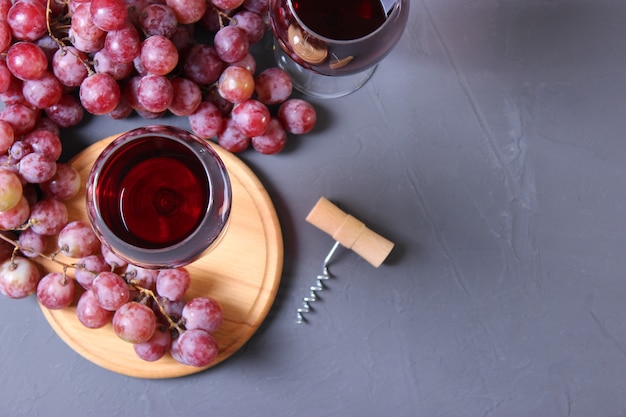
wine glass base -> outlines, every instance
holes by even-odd
[[[356,74],[340,76],[329,76],[316,73],[301,66],[288,56],[275,41],[273,46],[275,59],[278,66],[289,73],[292,79],[293,87],[304,94],[321,98],[336,98],[348,95],[362,87],[371,77],[375,71],[376,66]]]

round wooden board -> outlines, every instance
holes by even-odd
[[[216,365],[229,357],[250,339],[267,315],[275,298],[281,278],[283,263],[283,244],[280,226],[272,201],[263,186],[254,174],[240,159],[216,145],[212,144],[224,162],[230,175],[233,197],[231,216],[226,234],[218,246],[208,254],[187,267],[192,275],[192,284],[186,297],[208,296],[220,301],[224,314],[224,322],[214,335],[219,343],[220,351],[217,360],[205,369],[181,365],[168,355],[155,362],[146,362],[136,356],[131,344],[123,341],[115,335],[110,324],[100,329],[87,329],[76,319],[75,305],[61,310],[49,310],[42,306],[43,314],[57,334],[75,351],[95,364],[117,373],[140,378],[170,378],[192,374]],[[71,163],[80,173],[84,184],[95,159],[116,136],[102,140],[89,147],[72,159]],[[71,220],[87,219],[84,193],[66,202]],[[48,261],[42,261],[43,269],[51,271],[60,271],[59,265]],[[76,261],[58,257],[62,261],[71,263]]]

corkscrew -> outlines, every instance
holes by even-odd
[[[394,247],[394,243],[372,231],[361,221],[343,211],[324,197],[321,197],[306,218],[308,222],[330,235],[335,241],[331,249],[326,256],[324,260],[322,273],[316,277],[315,284],[310,287],[308,295],[303,298],[302,306],[297,309],[296,323],[303,323],[307,321],[305,315],[313,310],[311,304],[319,299],[318,293],[326,288],[324,282],[332,277],[329,271],[329,266],[331,259],[340,245],[357,253],[372,265],[377,268],[382,264]]]

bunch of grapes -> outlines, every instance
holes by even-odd
[[[135,113],[151,120],[168,113],[188,118],[191,131],[204,139],[212,139],[233,153],[252,147],[261,153],[272,154],[284,149],[288,133],[300,135],[313,130],[317,116],[311,103],[291,97],[292,85],[289,76],[277,66],[258,72],[250,46],[260,41],[268,30],[266,0],[0,0],[0,98],[4,105],[0,113],[0,292],[10,298],[22,298],[35,294],[42,305],[50,309],[67,308],[77,299],[76,310],[79,321],[89,328],[99,328],[111,322],[116,335],[133,344],[138,357],[153,362],[168,352],[180,363],[203,367],[215,360],[219,350],[213,334],[224,320],[219,303],[208,297],[184,299],[191,279],[186,268],[153,271],[126,264],[103,246],[88,223],[70,220],[65,202],[80,193],[81,176],[70,164],[59,161],[62,149],[61,129],[76,125],[88,114],[120,119]],[[41,256],[62,266],[62,271],[42,273],[35,259]],[[72,260],[68,263],[59,260],[59,254]]]
[[[267,0],[16,0],[0,0],[0,50],[5,58],[0,61],[0,98],[6,106],[0,114],[0,119],[19,126],[15,132],[18,136],[32,129],[38,118],[44,116],[61,127],[72,127],[82,120],[86,113],[120,119],[135,113],[147,119],[156,119],[167,113],[188,118],[190,130],[202,138],[213,139],[230,152],[239,152],[251,146],[261,153],[272,154],[283,150],[288,134],[300,135],[310,132],[316,124],[316,111],[308,101],[291,97],[293,85],[288,74],[277,66],[257,72],[256,59],[249,48],[260,41],[269,30]]]

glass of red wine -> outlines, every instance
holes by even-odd
[[[141,267],[154,269],[179,267],[191,263],[217,245],[226,229],[231,209],[232,194],[229,176],[221,159],[208,142],[182,129],[169,126],[155,125],[135,129],[122,134],[107,146],[94,162],[87,181],[87,214],[94,229],[104,245],[125,261]]]
[[[377,65],[395,46],[403,33],[408,17],[410,0],[269,0],[270,18],[275,39],[274,51],[277,63],[291,75],[295,88],[306,94],[326,98],[342,97],[356,90],[366,83],[373,73]]]

